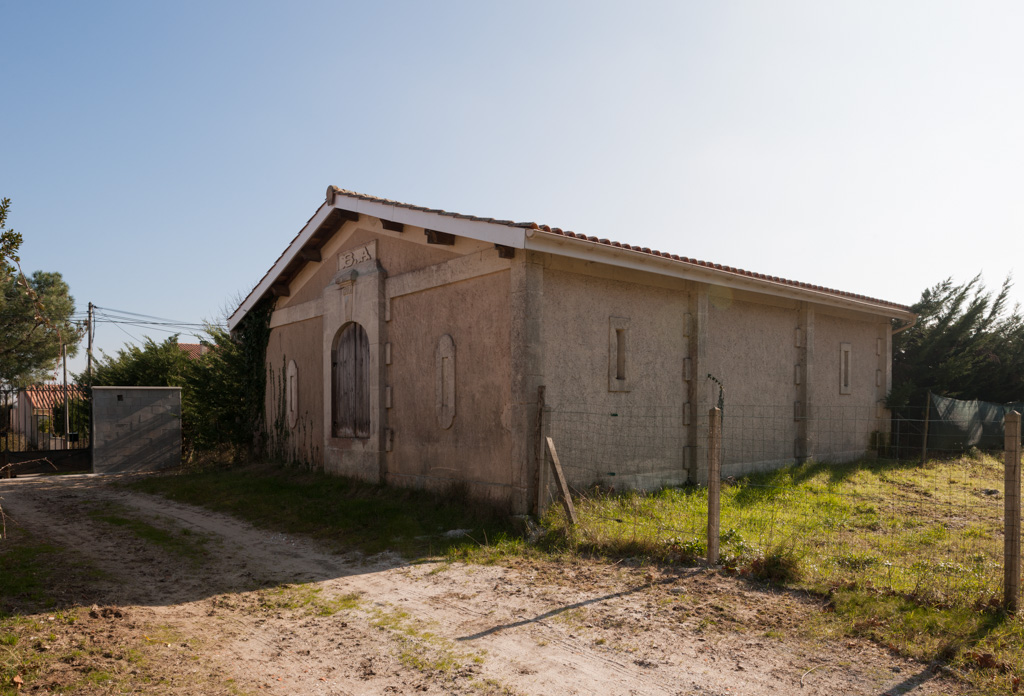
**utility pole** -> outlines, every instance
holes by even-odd
[[[92,388],[92,353],[94,326],[93,315],[94,306],[92,302],[89,302],[88,307],[87,334],[88,343],[87,352],[87,364],[88,386]]]
[[[93,354],[93,341],[95,329],[94,311],[95,305],[90,301],[88,305],[87,337],[88,341],[87,346],[87,378],[88,384],[86,393],[90,407],[86,428],[88,439],[89,460],[91,465],[94,452],[93,436],[94,430],[94,415],[92,410],[93,396],[92,392],[93,380],[92,362]]]
[[[62,346],[63,350],[63,387],[64,419],[64,449],[69,449],[69,419],[70,405],[68,397],[67,370],[67,346],[66,343]]]

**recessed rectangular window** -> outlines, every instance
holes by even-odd
[[[617,347],[616,354],[616,380],[626,380],[626,337],[624,329],[616,329],[616,341]]]
[[[295,428],[297,423],[298,406],[297,399],[297,363],[292,359],[288,364],[286,371],[286,419],[289,428]]]
[[[852,347],[850,343],[841,343],[840,356],[840,394],[852,394],[851,386],[852,374],[851,369],[852,351]]]
[[[629,319],[620,317],[609,317],[609,340],[608,344],[609,356],[609,391],[618,392],[625,392],[630,390],[627,374],[629,368],[628,343]]]
[[[435,354],[436,376],[436,388],[435,405],[438,423],[441,428],[447,429],[452,427],[456,410],[456,355],[454,341],[451,335],[446,334],[440,337]]]

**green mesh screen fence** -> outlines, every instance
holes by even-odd
[[[1000,404],[974,400],[968,401],[949,398],[932,393],[929,400],[927,422],[927,446],[929,450],[965,450],[971,447],[977,447],[984,450],[995,450],[1002,449],[1004,445],[1004,420],[1005,414],[1015,410],[1024,414],[1024,402]]]

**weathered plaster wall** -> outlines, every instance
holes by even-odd
[[[683,379],[683,362],[689,348],[683,331],[688,299],[682,282],[659,287],[634,282],[644,276],[629,273],[607,274],[608,268],[596,268],[604,277],[591,274],[587,265],[562,263],[550,259],[544,270],[542,309],[543,378],[549,412],[545,414],[545,431],[553,437],[570,486],[584,486],[597,482],[620,488],[682,483],[686,478],[683,466],[684,431],[682,410],[686,397]],[[625,338],[624,381],[618,383],[616,329],[623,330]]]
[[[386,384],[390,393],[387,417],[392,433],[392,450],[387,455],[387,480],[396,484],[444,490],[454,484],[465,484],[473,496],[511,504],[515,495],[509,460],[511,447],[510,426],[510,278],[507,270],[392,298],[387,328],[391,362],[386,367]],[[445,427],[439,395],[439,346],[444,336],[451,336],[454,347],[454,415],[450,427]]]
[[[275,328],[271,331],[267,349],[267,389],[265,406],[271,451],[275,456],[319,468],[323,466],[323,420],[322,416],[324,385],[320,348],[322,331],[321,317],[313,318]],[[297,365],[296,377],[297,417],[294,425],[290,425],[286,416],[286,375],[288,363],[293,360]]]
[[[724,384],[724,397],[722,470],[724,476],[736,476],[773,467],[793,459],[793,447],[796,431],[792,405],[795,397],[794,366],[797,361],[794,332],[797,323],[796,308],[793,304],[761,301],[747,293],[740,295],[716,287],[710,291],[707,336],[707,370]],[[717,384],[707,383],[711,404],[717,403],[719,389]]]
[[[379,220],[365,217],[357,222],[349,222],[321,248],[322,261],[308,263],[290,284],[290,295],[277,300],[267,358],[270,376],[266,398],[268,424],[277,455],[323,467],[327,471],[377,480],[381,471],[386,423],[383,413],[383,310],[385,277],[394,277],[485,250],[493,250],[493,246],[461,238],[454,246],[428,245],[422,228],[408,227],[404,232],[384,231]],[[371,340],[371,412],[372,436],[368,441],[331,438],[330,345],[337,331],[349,320],[362,324]],[[287,385],[285,373],[292,358],[297,365],[298,417],[294,426],[288,424],[285,411]],[[365,248],[372,248],[373,261],[353,265],[355,276],[339,285],[334,282],[343,266],[346,254]]]
[[[377,240],[378,258],[389,275],[396,275],[427,266],[437,264],[460,255],[448,247],[426,244],[422,230],[411,229],[403,233],[388,233],[383,231],[378,220],[373,219],[349,224],[332,240],[324,248],[323,260],[318,263],[310,263],[293,284],[292,294],[277,303],[281,308],[306,302],[320,297],[324,289],[338,270],[338,255],[348,250],[357,248],[373,240]]]
[[[888,370],[882,371],[882,364],[888,365],[888,356],[881,356],[886,350],[887,323],[868,317],[830,315],[819,311],[816,315],[814,334],[814,365],[810,376],[814,395],[814,403],[811,410],[813,446],[813,456],[818,460],[845,461],[864,455],[870,446],[872,431],[887,429],[887,422],[878,402],[884,400]],[[850,344],[850,394],[841,394],[841,346],[844,342]]]

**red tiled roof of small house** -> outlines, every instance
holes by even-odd
[[[41,409],[50,410],[63,404],[65,392],[63,384],[43,384],[29,386],[24,389],[25,395],[28,399],[33,409]],[[68,397],[72,399],[82,399],[85,395],[84,390],[76,385],[68,385],[67,390]]]
[[[209,347],[200,343],[178,343],[178,348],[182,350],[191,360],[197,360],[209,351]]]

